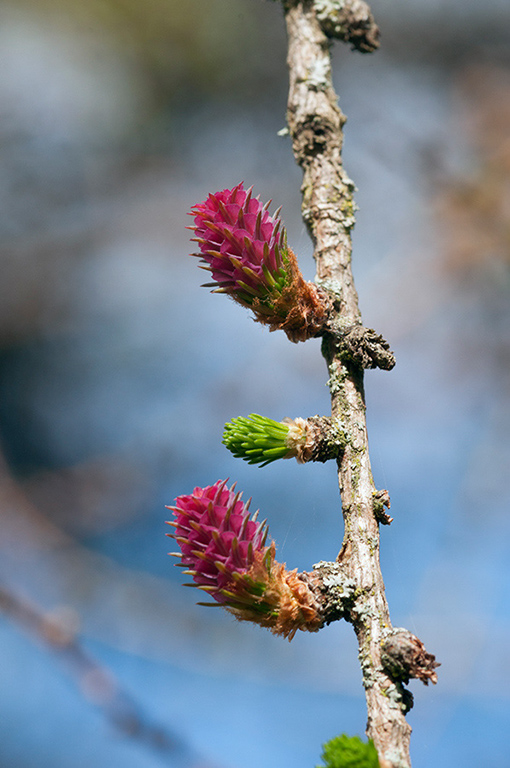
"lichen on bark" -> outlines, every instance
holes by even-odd
[[[303,171],[302,196],[302,214],[313,241],[317,284],[331,296],[334,308],[329,329],[323,335],[322,351],[328,367],[332,418],[341,422],[349,439],[337,460],[339,484],[345,528],[343,544],[338,559],[342,577],[353,586],[348,602],[342,601],[340,613],[352,623],[357,636],[368,712],[367,733],[377,748],[381,764],[388,768],[410,768],[409,745],[411,729],[404,716],[413,701],[401,681],[381,659],[381,647],[393,633],[379,560],[379,522],[392,522],[385,510],[389,504],[388,492],[376,489],[371,471],[365,413],[364,368],[377,366],[389,369],[395,364],[387,343],[376,333],[363,328],[358,299],[351,268],[351,231],[355,222],[354,184],[345,171],[342,162],[343,125],[346,119],[339,107],[331,79],[330,32],[325,24],[325,0],[283,0],[288,37],[288,61],[290,82],[287,118],[295,158]],[[355,0],[343,2],[330,3],[338,10],[364,6],[363,13],[369,7]],[[344,28],[340,37],[350,39]],[[350,335],[352,348],[344,340]]]

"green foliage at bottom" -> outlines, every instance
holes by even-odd
[[[331,739],[323,745],[322,759],[326,768],[380,768],[377,752],[372,741],[364,742],[358,736],[350,737],[344,734]],[[324,766],[317,766],[317,768],[324,768]]]

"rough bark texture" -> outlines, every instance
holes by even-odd
[[[389,506],[389,494],[375,490],[369,459],[363,381],[363,361],[347,354],[339,338],[342,328],[348,333],[355,327],[363,334],[358,300],[351,269],[351,230],[355,222],[353,197],[354,185],[342,166],[342,128],[346,120],[337,103],[337,96],[332,86],[329,41],[324,31],[324,21],[317,18],[317,7],[309,0],[286,0],[284,4],[289,44],[288,58],[290,85],[287,120],[296,159],[303,170],[303,216],[314,242],[318,285],[331,294],[336,312],[331,331],[324,334],[323,353],[328,366],[333,420],[341,423],[348,436],[348,441],[338,461],[338,473],[345,526],[345,537],[338,561],[342,580],[354,586],[347,605],[343,603],[337,614],[346,617],[353,624],[357,637],[368,711],[367,735],[375,742],[382,767],[405,768],[410,767],[409,744],[411,729],[404,717],[412,702],[411,694],[403,688],[402,679],[382,665],[381,646],[393,635],[379,561],[379,522],[392,522],[383,509]],[[384,342],[378,337],[380,350],[388,349]]]
[[[344,448],[346,440],[344,431],[338,421],[333,422],[330,418],[317,415],[306,419],[306,441],[296,447],[296,458],[299,463],[304,463],[312,461],[323,462],[338,458],[341,454]]]
[[[363,0],[314,0],[318,19],[324,32],[330,37],[340,39],[351,44],[353,48],[365,53],[373,52],[379,45],[379,31],[369,7]]]

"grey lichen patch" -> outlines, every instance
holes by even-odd
[[[353,193],[357,190],[354,184],[342,168],[339,174],[339,181],[330,182],[325,188],[327,190],[327,194],[321,204],[316,204],[317,216],[321,218],[327,217],[339,223],[345,230],[350,231],[355,223],[355,212],[359,209],[353,198]]]
[[[310,206],[303,204],[302,207],[302,217],[310,232],[313,234],[314,230],[314,219],[312,211]]]
[[[358,657],[362,673],[363,686],[366,689],[372,688],[376,682],[376,671],[372,662],[369,650],[359,650]]]
[[[351,195],[358,190],[354,182],[348,175],[342,167],[342,179],[343,183],[347,188],[351,194]],[[358,208],[354,203],[354,209],[358,211]]]
[[[344,369],[340,370],[341,371],[334,369],[330,371],[330,377],[327,382],[327,386],[328,386],[332,395],[336,395],[343,391],[345,379],[346,379],[347,373]]]
[[[403,709],[402,696],[396,685],[394,683],[390,683],[387,687],[381,689],[382,694],[389,699],[389,704],[390,708],[395,709]]]
[[[350,462],[351,480],[351,484],[354,491],[356,491],[359,485],[361,477],[362,462],[361,461],[361,454],[357,451],[352,457]]]
[[[342,223],[346,230],[350,230],[353,228],[356,222],[355,213],[359,209],[352,196],[352,190],[349,190],[349,196],[344,196],[340,205],[340,210],[342,214]]]
[[[318,20],[320,21],[322,25],[326,24],[331,31],[336,36],[343,36],[345,33],[345,22],[343,25],[340,20],[340,15],[345,6],[345,0],[315,0],[314,4]]]
[[[307,81],[310,88],[316,91],[323,91],[327,89],[331,81],[331,69],[329,60],[329,56],[324,58],[315,60],[309,70]]]
[[[316,281],[317,286],[321,288],[331,295],[333,299],[342,300],[343,295],[341,283],[337,280],[327,278]],[[339,318],[338,322],[339,324],[341,320],[345,323],[351,322],[344,318]]]
[[[347,576],[338,563],[325,561],[321,561],[313,565],[313,572],[315,576],[315,582],[320,592],[324,623],[328,624],[338,619],[347,617],[351,609],[355,593],[355,582]]]
[[[376,617],[376,614],[373,609],[367,601],[364,601],[353,606],[352,610],[362,622],[366,623],[367,621]]]
[[[353,213],[351,208],[346,205],[341,207],[343,212],[342,222],[344,227],[348,232],[353,229],[356,223],[356,219]]]
[[[368,545],[370,550],[371,555],[375,555],[373,554],[378,550],[379,546],[379,541],[378,537],[374,536],[371,536],[367,534],[366,539]]]
[[[383,696],[388,699],[390,709],[399,710],[404,714],[407,714],[413,706],[414,701],[412,693],[401,684],[398,682],[382,686],[380,690]]]
[[[331,418],[332,426],[332,440],[333,444],[339,446],[342,452],[344,451],[351,442],[351,435],[344,421],[338,417]]]
[[[347,576],[338,563],[327,561],[320,561],[313,565],[313,570],[320,572],[322,583],[330,592],[334,592],[337,596],[343,599],[352,599],[355,592],[355,582]]]
[[[328,441],[332,448],[337,447],[343,451],[349,441],[349,436],[344,423],[340,418],[331,419],[331,425],[330,432],[328,436]]]

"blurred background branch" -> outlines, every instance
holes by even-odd
[[[65,666],[75,680],[81,694],[94,705],[100,707],[113,726],[127,736],[138,739],[149,747],[169,756],[183,751],[183,746],[176,737],[167,733],[164,729],[145,722],[138,708],[132,698],[119,688],[117,681],[106,669],[102,667],[82,648],[77,639],[74,624],[77,617],[71,612],[59,615],[43,614],[32,605],[0,586],[0,609],[14,622],[51,650]]]

